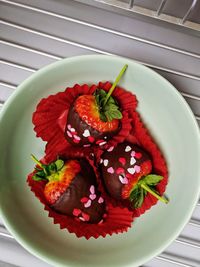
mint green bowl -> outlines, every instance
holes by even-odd
[[[14,236],[28,251],[55,266],[129,266],[133,267],[143,264],[163,251],[179,234],[191,216],[192,212],[199,197],[200,185],[200,137],[198,125],[189,107],[183,98],[171,84],[159,75],[150,69],[125,58],[96,55],[71,58],[59,61],[38,71],[20,85],[16,91],[9,99],[0,113],[0,207],[1,215],[8,229]],[[139,101],[138,109],[144,121],[166,157],[170,175],[166,193],[170,200],[168,205],[159,203],[135,221],[132,228],[126,233],[86,241],[84,238],[77,238],[74,234],[70,234],[65,230],[60,230],[58,225],[54,225],[52,219],[48,218],[47,212],[43,210],[43,207],[30,191],[26,183],[26,175],[32,170],[34,165],[30,158],[31,152],[41,158],[43,154],[45,143],[35,136],[31,119],[32,114],[41,98],[63,90],[66,86],[71,86],[77,83],[95,83],[108,80],[113,81],[124,64],[128,64],[128,69],[120,82],[121,86],[135,93]]]

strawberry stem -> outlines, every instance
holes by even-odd
[[[32,154],[31,153],[31,158],[35,163],[36,161],[37,166],[38,164],[47,176],[47,172],[46,169],[45,169],[43,164]]]
[[[121,70],[112,86],[107,94],[107,95],[104,102],[103,106],[105,106],[109,98],[113,92],[118,83],[126,70],[128,66],[127,63]]]
[[[152,190],[151,189],[149,186],[143,183],[142,182],[141,187],[151,194],[159,200],[166,204],[170,201],[164,197],[161,196]]]

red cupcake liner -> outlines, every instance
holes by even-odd
[[[83,237],[87,239],[92,238],[104,237],[108,235],[116,234],[126,232],[131,225],[133,221],[133,213],[126,208],[118,207],[114,207],[110,202],[106,202],[106,210],[107,216],[101,224],[91,224],[83,222],[78,221],[73,217],[65,215],[59,214],[49,207],[43,193],[45,182],[42,181],[38,182],[33,180],[32,177],[34,174],[34,172],[28,175],[27,182],[31,190],[44,206],[44,210],[48,211],[48,217],[53,218],[54,225],[59,223],[60,229],[66,229],[70,233],[74,233],[78,238]],[[59,155],[61,156],[77,158],[83,157],[85,152],[76,149],[73,151],[60,151]],[[42,162],[46,164],[55,160],[58,154],[54,153],[47,155],[43,158]],[[97,176],[99,175],[94,164],[92,160],[86,157],[92,166]]]
[[[152,173],[154,173],[163,176],[163,178],[160,182],[156,187],[156,188],[160,195],[164,194],[168,181],[168,172],[166,162],[159,148],[151,136],[149,132],[143,123],[141,119],[139,114],[135,111],[131,112],[132,122],[132,130],[130,134],[125,140],[131,143],[139,145],[140,146],[149,153],[152,159],[153,168]],[[99,182],[99,187],[102,193],[104,198],[114,206],[124,207],[125,206],[129,208],[133,213],[133,217],[138,217],[144,213],[148,210],[154,205],[158,202],[158,199],[148,193],[147,194],[143,203],[141,207],[136,209],[131,209],[128,201],[120,201],[113,198],[107,193],[103,183],[102,178]],[[100,162],[101,156],[104,152],[104,150],[96,150],[94,151],[96,158],[97,164]]]
[[[68,111],[70,107],[77,97],[82,94],[93,94],[97,87],[108,91],[112,85],[110,82],[102,83],[100,82],[98,86],[94,85],[89,86],[85,84],[83,85],[79,85],[77,84],[72,87],[68,88],[63,92],[58,93],[50,96],[41,100],[37,106],[36,110],[33,114],[32,121],[34,125],[34,129],[37,137],[41,137],[43,141],[47,141],[45,153],[50,153],[54,150],[60,150],[65,147],[72,147],[65,138],[64,133],[67,117]],[[109,145],[115,145],[120,142],[123,142],[129,134],[131,130],[131,120],[129,116],[130,112],[135,109],[137,105],[137,101],[136,96],[125,90],[117,86],[113,93],[113,95],[119,103],[123,111],[123,118],[121,121],[121,128],[119,132],[106,144]]]

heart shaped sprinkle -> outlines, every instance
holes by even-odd
[[[128,168],[127,170],[130,174],[134,174],[135,172],[135,168]]]
[[[131,147],[130,146],[126,146],[125,151],[126,152],[127,152],[131,151]]]
[[[91,194],[95,194],[95,189],[94,185],[91,185],[90,188],[90,192]]]
[[[83,145],[83,147],[90,147],[92,145],[90,144],[87,144]]]
[[[136,153],[137,152],[133,151],[131,153],[131,157],[135,157]]]
[[[83,212],[82,211],[82,216],[85,221],[89,221],[90,217],[89,215]]]
[[[71,125],[69,124],[68,123],[67,127],[70,131],[71,129]]]
[[[89,208],[90,207],[92,203],[91,199],[89,199],[84,205],[85,208]]]
[[[71,138],[72,138],[72,135],[70,131],[67,131],[67,135]]]
[[[72,137],[76,140],[80,141],[81,139],[79,136],[75,135]]]
[[[81,198],[80,202],[81,200],[81,203],[86,203],[89,199],[86,197],[82,197],[84,198]]]
[[[123,175],[119,175],[119,179],[122,184],[128,184],[128,179],[127,178],[122,176]]]
[[[75,216],[79,216],[81,214],[81,210],[79,209],[74,208],[73,211],[73,215]]]
[[[135,165],[134,168],[135,172],[138,173],[141,171],[141,167],[137,165]]]
[[[83,136],[85,137],[89,137],[90,136],[90,132],[87,128],[86,130],[84,130]]]
[[[104,145],[108,142],[104,141],[100,143],[99,142],[99,146],[100,146]]]
[[[137,152],[135,155],[136,158],[139,159],[143,156],[142,155],[140,152]]]
[[[90,194],[89,198],[92,200],[96,199],[96,194]]]
[[[80,140],[74,139],[73,138],[73,142],[77,144],[81,141]]]
[[[75,132],[75,129],[73,128],[70,129],[71,132]]]
[[[119,161],[122,165],[125,165],[126,163],[126,159],[122,157],[121,158],[120,156]]]
[[[135,158],[133,157],[131,157],[130,161],[130,165],[134,165],[136,162]]]
[[[120,167],[118,169],[117,167],[116,173],[119,174],[124,173],[124,169]]]
[[[100,164],[104,163],[103,162],[103,159],[100,159]]]
[[[112,146],[107,149],[108,152],[112,152],[114,148],[114,146]]]
[[[93,143],[95,141],[94,137],[90,136],[89,135],[88,139],[90,143]]]
[[[98,202],[100,204],[104,202],[104,201],[103,197],[99,197]]]
[[[114,172],[114,171],[113,167],[109,167],[107,170],[107,172],[113,174]]]
[[[103,163],[104,161],[104,165],[105,167],[108,166],[108,162],[110,162],[106,159],[104,159]]]

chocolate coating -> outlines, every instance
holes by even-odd
[[[52,206],[53,209],[60,213],[65,214],[72,216],[77,216],[80,220],[84,220],[90,223],[97,223],[101,221],[105,212],[105,202],[99,203],[98,201],[100,197],[100,194],[97,189],[96,179],[95,174],[92,168],[86,160],[80,159],[81,172],[76,175],[66,190],[62,195]],[[90,191],[91,186],[93,186],[95,191],[96,198],[94,200],[90,199],[90,195],[93,195]],[[89,220],[85,220],[81,213],[88,215]],[[84,198],[86,198],[86,202],[84,203],[80,201]],[[87,207],[86,203],[89,199],[90,206]],[[79,215],[77,212],[77,209],[81,211]],[[94,198],[94,193],[93,196]]]
[[[79,115],[76,111],[74,105],[72,105],[69,110],[66,127],[65,130],[65,137],[71,144],[81,146],[90,146],[93,144],[97,144],[100,146],[106,144],[108,140],[120,130],[120,125],[117,130],[108,132],[100,132],[87,124],[84,120],[81,119]],[[76,137],[75,138],[74,133],[70,128],[74,129],[76,133]],[[77,139],[81,138],[80,139],[80,140]]]
[[[101,156],[102,160],[100,167],[105,186],[109,194],[114,198],[120,200],[122,199],[122,192],[123,188],[128,182],[127,177],[133,176],[139,166],[144,162],[151,159],[150,157],[143,149],[136,145],[126,142],[120,144],[111,151],[107,151]]]

